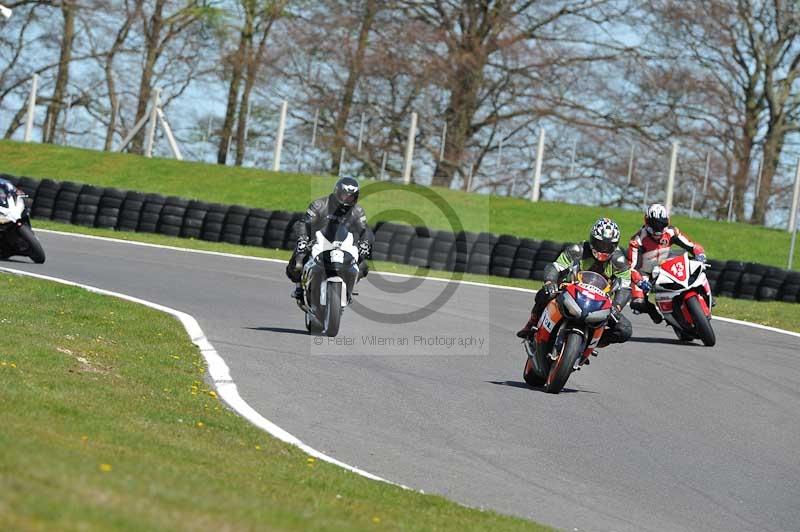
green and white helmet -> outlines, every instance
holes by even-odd
[[[602,218],[597,220],[591,229],[589,237],[590,245],[593,254],[596,259],[603,262],[609,260],[613,252],[617,249],[620,238],[620,230],[617,224],[612,220],[608,218]]]

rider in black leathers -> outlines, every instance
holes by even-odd
[[[302,301],[304,293],[300,283],[303,267],[310,255],[310,243],[317,231],[325,228],[329,221],[333,220],[347,225],[358,239],[359,259],[359,278],[365,277],[369,271],[366,259],[369,255],[374,239],[374,234],[368,225],[365,210],[357,204],[359,193],[359,184],[354,178],[344,177],[338,180],[331,195],[312,201],[302,219],[296,223],[295,230],[298,237],[294,252],[286,268],[286,275],[297,285],[292,297]]]

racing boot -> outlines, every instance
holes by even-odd
[[[301,302],[303,301],[304,297],[304,290],[302,287],[301,283],[296,283],[296,287],[291,295],[291,297]]]
[[[532,339],[534,335],[538,329],[537,325],[539,320],[539,316],[538,313],[531,313],[530,317],[522,329],[517,332],[516,335],[519,338],[528,340]]]
[[[653,303],[646,299],[645,302],[645,308],[652,321],[656,324],[660,324],[663,320],[662,316],[656,307]]]

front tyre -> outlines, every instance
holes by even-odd
[[[18,229],[19,237],[25,241],[29,249],[28,251],[28,255],[36,264],[40,264],[44,263],[46,258],[45,253],[40,243],[34,234],[31,228],[27,225],[23,224]]]
[[[567,337],[562,348],[562,352],[558,359],[552,364],[550,374],[547,381],[544,386],[545,391],[549,393],[558,393],[562,390],[573,370],[574,366],[584,349],[584,339],[580,334],[574,333],[567,333]]]
[[[334,337],[338,334],[339,330],[341,314],[341,297],[342,283],[336,282],[327,282],[327,290],[325,320],[325,334],[329,337]]]
[[[716,342],[715,334],[710,323],[710,319],[706,316],[700,303],[697,297],[691,297],[686,303],[690,314],[695,325],[697,334],[705,346],[714,346]]]

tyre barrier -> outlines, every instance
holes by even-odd
[[[100,187],[67,181],[58,181],[0,174],[30,196],[31,217],[91,227],[153,233],[218,242],[279,249],[293,249],[295,240],[295,225],[303,214],[205,202],[177,197]],[[452,232],[379,221],[374,228],[375,236],[371,259],[406,264],[420,268],[537,280],[543,280],[545,266],[556,259],[566,244],[559,242],[488,233]],[[738,299],[800,303],[800,273],[756,263],[710,260],[706,275],[715,294]]]

